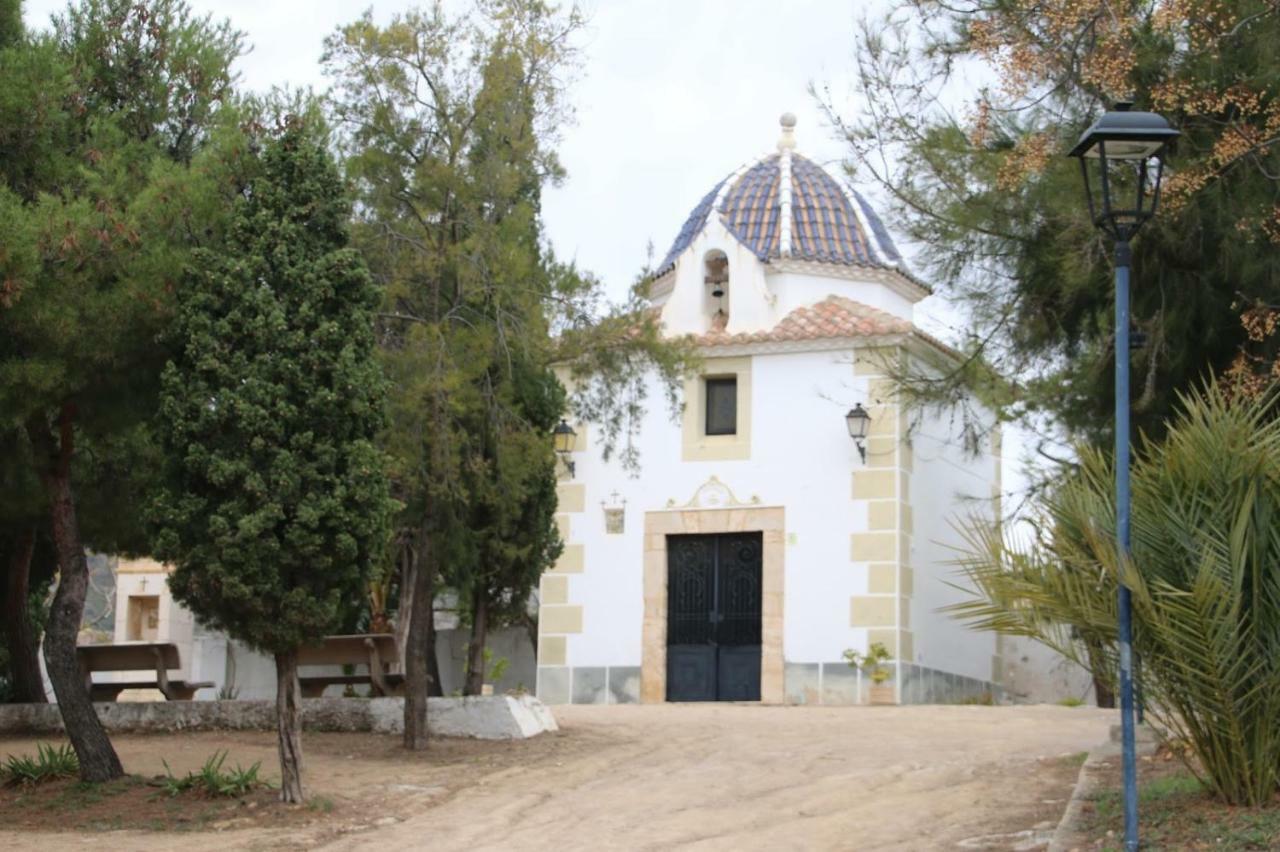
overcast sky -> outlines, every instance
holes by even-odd
[[[543,203],[547,230],[558,254],[601,276],[614,298],[621,298],[643,264],[649,239],[661,259],[693,206],[716,183],[744,162],[774,149],[779,134],[778,117],[789,110],[798,116],[798,150],[816,161],[836,168],[846,151],[823,121],[806,87],[812,82],[827,84],[843,115],[856,115],[858,106],[851,86],[855,27],[859,15],[883,1],[879,0],[585,0],[591,22],[582,38],[584,66],[573,92],[577,123],[564,130],[561,157],[569,175],[563,186],[548,191]],[[262,91],[278,85],[326,87],[319,65],[323,38],[370,6],[379,22],[415,4],[402,0],[379,0],[369,3],[328,0],[188,0],[195,9],[228,18],[247,35],[252,51],[237,63],[245,85]],[[958,318],[938,296],[917,305],[916,323],[943,338],[955,342]],[[65,8],[65,0],[25,0],[27,25],[43,27],[52,12]],[[1021,456],[1020,439],[1009,429],[1005,444],[1006,461]],[[1021,478],[1007,475],[1006,488],[1021,489]],[[875,198],[874,187],[859,187]]]
[[[778,117],[787,110],[797,115],[799,151],[818,161],[835,167],[844,153],[806,90],[809,82],[829,83],[844,113],[858,110],[850,85],[855,24],[864,0],[587,0],[590,23],[581,39],[585,62],[573,92],[577,122],[564,130],[561,156],[569,175],[563,186],[549,190],[544,203],[547,232],[558,254],[599,275],[619,298],[643,264],[649,239],[660,259],[693,206],[718,181],[746,161],[773,149],[779,136]],[[247,34],[252,51],[237,63],[244,83],[255,90],[283,84],[326,88],[318,63],[324,37],[371,5],[380,22],[413,3],[378,0],[370,4],[323,0],[190,0],[193,8],[226,17]],[[26,20],[31,27],[44,26],[52,12],[65,8],[65,0],[26,0]],[[950,322],[944,307],[930,298],[919,318],[930,330],[950,336],[937,322]]]

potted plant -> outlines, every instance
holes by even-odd
[[[892,657],[882,642],[872,642],[866,654],[847,648],[843,655],[849,666],[864,673],[870,679],[869,702],[873,705],[891,705],[896,703],[894,686],[888,682],[892,676],[890,669],[884,665]]]

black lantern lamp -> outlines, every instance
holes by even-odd
[[[1090,214],[1094,224],[1122,243],[1127,243],[1143,223],[1154,215],[1159,202],[1165,150],[1168,144],[1181,134],[1162,116],[1150,112],[1132,111],[1132,103],[1120,102],[1088,128],[1070,154],[1080,160]]]
[[[846,415],[846,423],[850,437],[854,440],[863,463],[866,463],[866,455],[865,442],[871,418],[868,412],[858,403]]]
[[[569,455],[574,451],[577,434],[563,418],[553,430],[554,448],[561,458],[571,478],[575,475],[575,465]]]

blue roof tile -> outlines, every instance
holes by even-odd
[[[823,168],[800,155],[792,154],[792,223],[791,232],[792,256],[828,263],[871,266],[899,263],[902,259],[881,219],[861,195],[846,188]],[[780,257],[781,175],[779,154],[771,154],[741,173],[726,191],[718,212],[727,228],[761,260]],[[718,183],[708,192],[690,214],[655,274],[666,273],[704,228],[715,200],[729,177]],[[866,234],[864,220],[873,234]]]

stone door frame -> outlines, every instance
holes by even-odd
[[[644,518],[644,605],[640,694],[642,703],[661,703],[666,701],[668,574],[667,535],[757,532],[762,533],[761,703],[780,704],[784,702],[783,615],[785,567],[785,511],[783,507],[752,506],[728,508],[680,508],[646,512]]]

